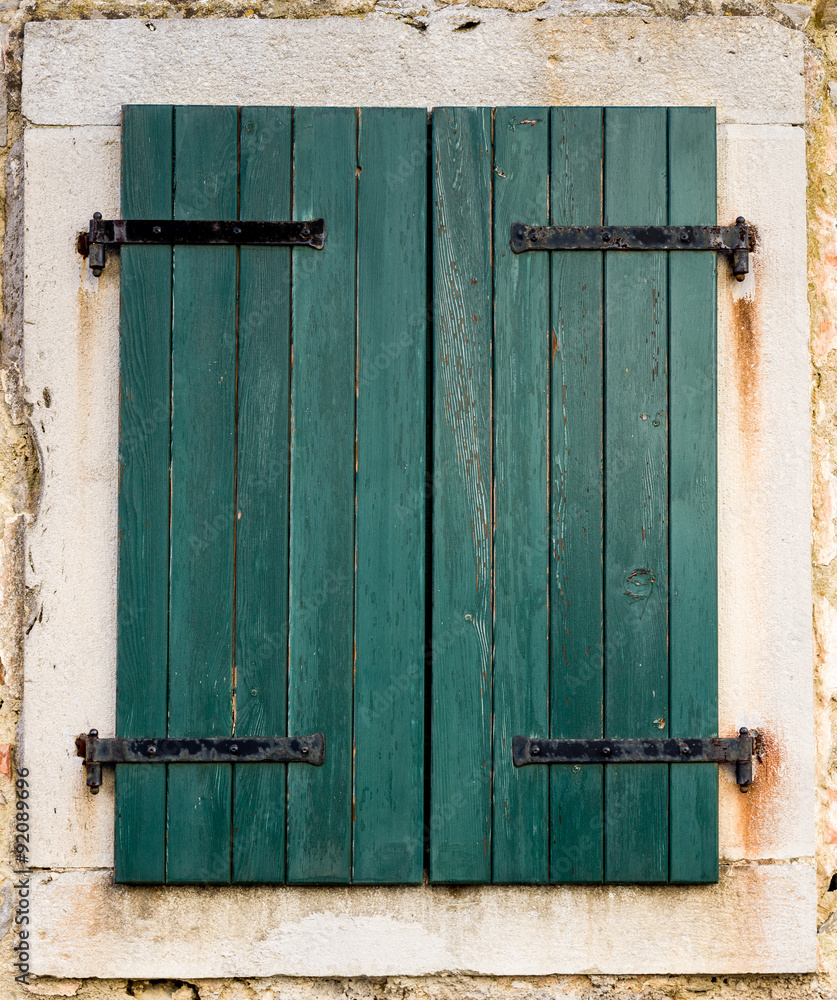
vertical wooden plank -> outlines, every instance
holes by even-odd
[[[172,497],[169,670],[169,734],[173,736],[224,736],[232,733],[232,663],[236,338],[236,251],[235,247],[191,246],[174,249],[172,360]],[[172,882],[225,882],[230,880],[231,765],[169,765],[167,881]],[[237,213],[238,108],[231,107],[178,107],[175,111],[175,219],[233,219]]]
[[[130,737],[165,736],[167,712],[171,300],[171,249],[167,247],[125,247],[121,257],[120,377],[120,448],[117,713],[117,735]],[[152,765],[127,765],[116,768],[115,878],[117,882],[162,882],[165,877],[165,826],[166,768]],[[126,106],[123,111],[122,158],[122,214],[124,218],[172,218],[172,107]]]
[[[551,253],[552,370],[551,375],[551,601],[550,605],[551,731],[552,737],[593,738],[602,736],[603,668],[603,403],[602,296],[603,268],[602,253],[573,251]],[[600,765],[581,766],[550,766],[550,877],[552,882],[600,882],[603,876],[603,769]],[[602,108],[552,108],[551,209],[553,225],[600,225],[602,213]]]
[[[717,736],[717,648],[716,293],[716,255],[709,253],[670,254],[669,259],[670,332],[669,339],[670,452],[670,732],[677,736]],[[706,764],[670,768],[670,878],[672,882],[713,882],[718,880],[718,766]],[[669,109],[669,225],[716,224],[716,136],[714,107]]]
[[[351,868],[353,688],[354,474],[356,357],[355,353],[357,113],[355,109],[297,108],[294,120],[294,218],[325,218],[328,232],[323,251],[294,257],[292,297],[293,360],[292,371],[289,708],[289,732],[301,735],[322,731],[326,739],[326,758],[323,767],[294,766],[288,772],[287,881],[291,882],[349,882]]]
[[[281,736],[287,732],[287,677],[290,316],[290,247],[241,247],[239,265],[239,286],[236,567],[235,638],[236,664],[235,734],[245,736]],[[285,866],[285,764],[240,764],[233,767],[233,882],[283,882]],[[240,219],[282,220],[291,218],[291,108],[242,108],[240,122]]]
[[[494,126],[494,423],[495,563],[493,794],[493,882],[548,882],[549,851],[548,768],[514,768],[511,753],[514,735],[535,736],[549,731],[549,658],[548,635],[549,538],[548,451],[550,332],[549,255],[544,253],[513,254],[508,242],[513,222],[549,223],[549,111],[544,108],[497,108]]]
[[[492,157],[491,110],[486,108],[435,108],[432,119],[434,346],[434,503],[430,867],[431,882],[488,882],[491,877],[491,801],[492,499],[491,368],[492,301],[491,228]]]
[[[605,468],[605,736],[622,737],[665,736],[669,727],[667,631],[668,560],[667,553],[667,273],[665,252],[612,252],[605,254],[605,389],[606,393]],[[666,881],[668,876],[668,769],[667,765],[613,765],[605,768],[605,877],[607,881]],[[607,108],[605,112],[605,225],[665,224],[667,211],[666,109]]]
[[[423,876],[424,633],[425,377],[427,328],[427,113],[425,109],[377,109],[360,111],[358,139],[358,342],[356,568],[355,803],[353,878],[355,882],[421,883]]]

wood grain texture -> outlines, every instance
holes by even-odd
[[[119,520],[117,735],[130,737],[165,736],[167,715],[170,395],[172,251],[167,247],[127,247],[121,252]],[[116,768],[115,881],[120,882],[162,882],[165,877],[166,768],[148,765],[127,765]],[[166,106],[127,106],[123,112],[122,155],[122,218],[172,218],[172,171],[173,109]]]
[[[356,654],[353,882],[421,883],[423,877],[425,537],[425,382],[427,323],[427,115],[425,109],[361,109],[358,136],[358,343],[355,640]]]
[[[667,388],[667,270],[664,252],[623,252],[605,254],[605,381],[606,391],[605,454],[605,613],[606,631],[604,735],[619,737],[664,736],[669,728],[667,632],[668,579]],[[668,766],[643,764],[605,767],[605,877],[607,881],[665,881],[668,877]],[[665,224],[667,209],[666,109],[633,109],[609,108],[605,111],[605,224],[638,225]]]
[[[232,733],[233,538],[235,514],[236,247],[190,246],[174,249],[172,360],[172,501],[169,657],[169,736],[224,736]],[[167,881],[172,882],[229,882],[230,873],[231,764],[169,765]],[[178,107],[175,111],[175,219],[235,219],[237,212],[238,108]]]
[[[551,673],[551,737],[594,738],[602,736],[603,664],[603,366],[602,324],[603,262],[601,252],[551,252],[551,419],[550,423],[551,547],[550,653]],[[550,767],[550,879],[554,882],[600,882],[603,876],[603,768],[598,765],[584,766],[559,765]],[[601,108],[553,108],[551,135],[551,222],[555,225],[600,225],[602,216],[603,113]]]
[[[508,242],[512,223],[519,221],[546,225],[549,220],[549,110],[544,108],[497,108],[494,125],[494,487],[495,497],[494,594],[493,882],[547,882],[549,863],[548,768],[514,768],[511,750],[514,735],[533,736],[549,732],[549,478],[548,474],[550,329],[549,254],[541,253],[513,254]]]
[[[717,536],[716,255],[709,253],[671,254],[669,258],[670,328],[669,337],[670,467],[670,732],[678,736],[717,736],[718,647],[717,642]],[[718,766],[705,764],[670,768],[670,881],[675,882],[714,882],[718,880]],[[669,108],[669,224],[716,224],[716,129],[714,108]]]
[[[236,669],[235,734],[250,736],[287,735],[288,565],[290,378],[290,305],[291,249],[283,247],[241,247],[239,265],[239,285],[235,636]],[[233,882],[284,882],[286,764],[238,764],[233,767]],[[240,219],[286,220],[291,218],[292,113],[290,108],[242,108],[240,118]]]
[[[484,108],[442,108],[433,111],[432,124],[434,355],[434,503],[430,861],[431,882],[486,882],[491,880],[491,801],[492,567],[491,341],[492,337],[491,205],[492,173],[491,110]],[[451,746],[467,747],[467,754],[451,753]]]
[[[349,882],[351,875],[352,821],[354,539],[356,332],[356,219],[357,113],[355,109],[297,108],[294,119],[294,217],[301,219],[323,217],[326,221],[326,242],[323,251],[294,257],[292,292],[293,363],[292,370],[289,703],[289,732],[303,734],[321,731],[326,735],[326,755],[323,767],[293,767],[288,774],[287,878],[289,882]]]

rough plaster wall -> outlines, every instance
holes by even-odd
[[[0,862],[0,1000],[17,996],[77,997],[81,1000],[318,1000],[478,1000],[501,997],[565,1000],[727,998],[744,996],[777,1000],[811,997],[837,998],[837,893],[828,887],[837,868],[837,229],[837,112],[837,0],[821,0],[815,7],[764,0],[536,0],[475,0],[461,11],[463,28],[479,26],[480,6],[527,12],[536,8],[587,17],[646,14],[680,19],[691,14],[764,14],[805,33],[808,41],[806,75],[809,163],[809,249],[814,457],[813,561],[814,565],[819,826],[818,859],[821,972],[815,976],[667,977],[556,976],[519,979],[457,976],[414,979],[311,980],[280,978],[235,981],[161,982],[39,979],[26,989],[11,982],[11,856],[7,838]],[[14,746],[21,691],[21,647],[23,634],[38,619],[38,594],[27,594],[22,584],[23,532],[28,521],[37,516],[40,460],[37,445],[38,409],[49,406],[49,399],[24,401],[25,359],[19,355],[22,329],[21,264],[22,218],[20,84],[23,26],[29,20],[83,18],[237,16],[246,17],[304,17],[388,12],[421,30],[450,3],[440,0],[179,0],[49,0],[30,2],[0,1],[0,25],[6,88],[0,99],[0,116],[8,105],[8,126],[0,125],[0,141],[6,140],[3,151],[5,212],[0,329],[0,505],[4,525],[0,561],[0,826],[11,829],[13,800],[5,744]],[[97,86],[93,66],[89,86]]]

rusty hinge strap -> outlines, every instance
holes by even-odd
[[[192,220],[103,220],[100,213],[95,213],[88,230],[79,234],[77,247],[80,254],[88,258],[93,275],[100,276],[105,264],[105,248],[118,248],[123,245],[207,245],[306,246],[321,250],[324,246],[325,230],[323,219],[302,221]]]
[[[567,226],[533,226],[518,222],[511,226],[511,248],[517,254],[534,250],[651,251],[710,251],[731,255],[733,274],[740,282],[749,271],[749,253],[755,249],[753,234],[744,217],[739,217],[734,226],[593,226],[589,227]]]
[[[752,757],[758,750],[756,734],[743,727],[735,738],[569,739],[545,739],[514,736],[512,750],[514,767],[538,764],[555,764],[686,763],[732,763],[736,765],[736,779],[742,791],[748,791],[753,779]]]
[[[325,762],[325,739],[322,732],[302,737],[280,737],[264,738],[242,737],[206,738],[100,738],[96,729],[76,738],[77,755],[83,758],[87,776],[86,783],[92,793],[97,793],[101,783],[101,768],[102,764],[149,763],[171,764],[186,763],[304,763],[320,766]]]

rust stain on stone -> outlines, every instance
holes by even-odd
[[[775,843],[778,814],[783,808],[781,800],[781,774],[784,762],[784,747],[773,731],[762,727],[760,731],[763,742],[762,758],[754,763],[754,780],[749,792],[737,795],[738,811],[736,819],[738,837],[737,841],[744,849],[745,858],[756,858]]]
[[[733,300],[732,304],[735,372],[739,411],[739,427],[745,443],[745,456],[750,457],[758,435],[759,423],[761,369],[761,340],[758,299],[742,297]]]

